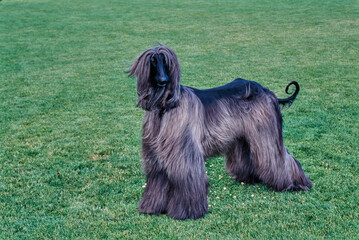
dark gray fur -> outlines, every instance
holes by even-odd
[[[204,216],[208,209],[207,199],[208,189],[208,181],[205,168],[205,158],[225,154],[227,170],[232,177],[239,182],[253,183],[262,182],[275,191],[302,190],[307,190],[312,187],[310,181],[303,171],[301,165],[288,151],[284,145],[282,133],[282,119],[279,104],[292,103],[299,91],[299,86],[295,81],[296,91],[294,95],[286,99],[279,99],[269,90],[255,82],[238,79],[222,87],[206,90],[200,90],[180,85],[180,67],[176,54],[168,47],[162,45],[149,49],[142,53],[134,63],[129,71],[130,75],[137,77],[137,88],[139,104],[146,112],[143,122],[142,145],[142,163],[147,178],[146,187],[139,205],[140,212],[150,214],[157,214],[166,213],[171,217],[177,219],[196,219]],[[158,86],[154,78],[169,79],[165,86]],[[163,68],[165,73],[158,77],[158,66]],[[157,57],[158,61],[155,68],[152,59]]]

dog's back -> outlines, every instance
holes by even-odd
[[[244,79],[238,78],[231,82],[222,86],[214,88],[208,89],[199,89],[191,88],[196,96],[200,99],[203,105],[206,106],[210,105],[219,100],[228,99],[234,98],[240,100],[245,100],[250,101],[255,99],[256,97],[261,95],[269,90],[263,87],[258,83],[253,81],[249,81]]]
[[[287,94],[289,94],[288,90],[291,85],[295,85],[295,91],[290,97],[282,99],[276,97],[276,96],[273,92],[256,82],[238,78],[233,81],[229,83],[219,87],[208,89],[198,89],[189,87],[200,100],[205,107],[210,105],[214,103],[219,100],[226,99],[232,99],[239,100],[252,101],[261,96],[268,94],[273,96],[277,100],[281,107],[289,107],[293,103],[297,96],[299,91],[299,84],[295,81],[290,82],[287,86],[285,90]]]

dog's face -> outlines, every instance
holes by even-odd
[[[163,54],[160,54],[156,53],[151,56],[150,61],[151,67],[150,78],[151,83],[153,87],[159,87],[161,88],[166,87],[169,81],[168,72],[168,67],[166,63],[166,60]]]
[[[180,66],[176,55],[173,50],[165,46],[161,45],[153,48],[148,49],[142,53],[132,65],[131,69],[128,71],[130,76],[137,77],[137,83],[138,105],[147,111],[158,110],[168,110],[176,107],[178,103],[180,95]]]

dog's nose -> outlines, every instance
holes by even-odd
[[[167,84],[168,80],[168,78],[166,77],[159,77],[155,80],[157,81],[157,85],[161,86],[165,86]]]

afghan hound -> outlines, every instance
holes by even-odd
[[[276,191],[301,190],[307,190],[311,188],[311,182],[303,171],[301,165],[288,151],[283,143],[282,120],[280,105],[290,105],[295,99],[299,91],[299,84],[293,80],[286,88],[287,95],[289,86],[294,85],[296,89],[290,97],[283,99],[278,99],[273,92],[254,81],[249,81],[239,78],[223,86],[210,89],[202,90],[180,85],[180,66],[176,55],[173,50],[163,45],[143,51],[128,71],[130,77],[137,77],[137,83],[138,105],[146,111],[143,122],[142,143],[142,162],[146,178],[146,186],[141,200],[139,204],[139,212],[149,214],[160,214],[165,213],[175,219],[196,219],[204,216],[208,209],[207,196],[209,187],[205,166],[205,159],[222,154],[226,157],[226,169],[236,181],[248,183],[264,183],[271,189]]]

